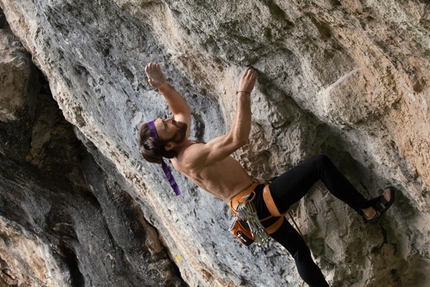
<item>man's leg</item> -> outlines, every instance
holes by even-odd
[[[291,225],[286,219],[282,225],[275,233],[271,234],[271,237],[277,241],[286,248],[293,257],[295,261],[298,271],[302,279],[311,287],[324,287],[329,286],[324,277],[320,269],[314,262],[311,256],[310,249],[306,246],[305,242],[301,236]]]
[[[327,156],[322,155],[318,155],[291,169],[274,180],[270,185],[270,190],[275,203],[281,213],[286,212],[290,206],[301,199],[318,180],[322,180],[330,192],[339,199],[346,203],[358,213],[361,215],[362,213],[361,209],[368,208],[369,203],[338,170]]]
[[[289,222],[285,219],[280,228],[275,232],[270,235],[273,239],[277,241],[288,250],[289,253],[293,256],[299,273],[303,280],[312,287],[324,287],[329,286],[325,280],[321,271],[312,259],[310,251],[300,234],[291,226]],[[262,192],[264,187],[263,183],[255,189],[256,195],[253,202],[255,206],[258,215],[260,219],[269,218],[270,213],[264,202]],[[262,222],[266,228],[278,220],[279,217],[273,217]]]

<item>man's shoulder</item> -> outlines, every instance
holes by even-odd
[[[183,167],[188,169],[199,165],[200,164],[201,156],[201,152],[204,147],[207,143],[201,142],[192,141],[181,153],[177,158],[178,163]]]
[[[189,145],[185,148],[183,152],[186,153],[201,149],[202,148],[207,144],[205,142],[191,141],[190,141]]]
[[[182,155],[184,159],[192,157],[199,153],[200,150],[207,144],[203,142],[199,142],[193,141],[183,150]]]

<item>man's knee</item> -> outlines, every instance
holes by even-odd
[[[325,166],[332,163],[329,157],[325,155],[321,154],[320,155],[316,155],[311,158],[311,162],[312,161],[319,166]]]
[[[305,243],[303,244],[298,244],[296,251],[292,254],[293,257],[297,264],[302,264],[306,265],[313,261],[312,256],[311,258],[311,253],[309,249]]]

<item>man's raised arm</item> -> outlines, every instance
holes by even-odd
[[[149,83],[152,87],[157,88],[166,100],[169,107],[175,118],[175,120],[186,123],[188,125],[187,136],[188,137],[190,126],[190,109],[187,103],[183,97],[168,83],[158,63],[152,62],[145,67],[145,71],[147,75]]]
[[[256,80],[258,76],[257,72],[251,68],[247,68],[243,73],[238,85],[237,98],[237,108],[234,120],[230,131],[228,135],[232,140],[236,142],[241,146],[242,146],[248,143],[249,136],[251,128],[251,103],[250,96],[255,84]]]
[[[225,135],[217,137],[209,141],[204,146],[199,146],[199,150],[195,152],[190,160],[192,162],[196,165],[207,166],[224,159],[239,148],[248,143],[251,126],[251,104],[250,95],[254,87],[256,81],[258,77],[258,72],[251,68],[247,68],[244,72],[239,82],[237,94],[237,109],[233,123],[229,133]]]

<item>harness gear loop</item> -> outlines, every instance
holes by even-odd
[[[259,185],[258,181],[254,179],[251,183],[238,194],[230,199],[230,207],[234,216],[236,220],[244,220],[248,226],[250,232],[252,236],[252,240],[255,240],[259,246],[265,246],[269,240],[269,237],[261,223],[258,217],[254,206],[252,202],[255,197],[255,193],[254,189]]]
[[[241,203],[237,206],[236,210],[237,210],[241,218],[246,221],[255,240],[259,246],[265,247],[269,241],[270,238],[260,221],[257,215],[254,205],[250,200],[245,202]]]

